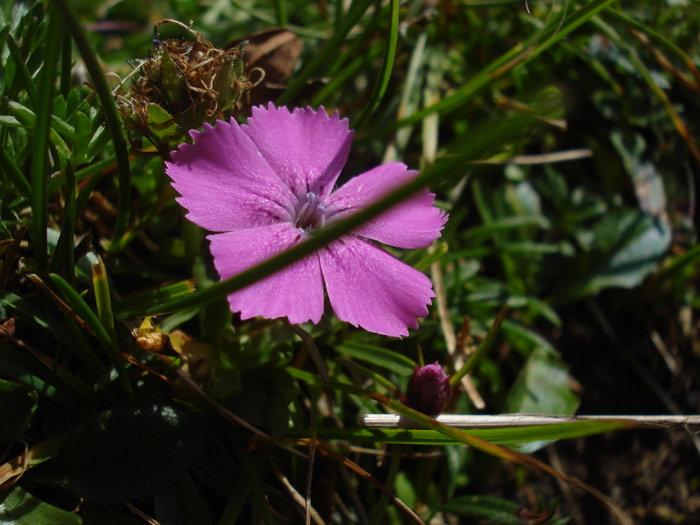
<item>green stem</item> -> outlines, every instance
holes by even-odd
[[[280,27],[284,27],[288,24],[287,14],[287,10],[285,0],[275,0],[275,6],[277,17],[277,22]]]
[[[505,304],[496,317],[486,336],[478,347],[475,353],[471,355],[462,367],[456,373],[451,376],[450,381],[451,386],[456,387],[463,377],[474,369],[484,354],[488,351],[496,337],[505,318],[509,309],[509,305]]]
[[[46,271],[48,267],[47,236],[48,217],[46,191],[49,171],[48,160],[48,151],[54,93],[55,75],[60,47],[59,44],[62,27],[60,18],[52,2],[48,9],[48,25],[45,43],[45,57],[43,66],[39,74],[39,97],[38,101],[32,158],[32,207],[34,231],[34,242],[37,267],[40,271]]]

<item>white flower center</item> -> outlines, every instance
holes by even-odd
[[[295,225],[299,229],[309,233],[316,229],[325,227],[326,221],[326,207],[319,201],[318,197],[315,193],[310,191],[303,197],[298,200]]]

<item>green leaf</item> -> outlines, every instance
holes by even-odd
[[[169,148],[174,149],[182,140],[182,134],[175,122],[175,119],[165,110],[158,105],[153,103],[148,105],[148,119],[149,129],[157,139],[163,143]]]
[[[530,356],[519,376],[508,395],[507,402],[507,412],[512,413],[558,414],[574,414],[580,401],[571,388],[571,379],[565,365],[544,348],[537,348]],[[520,451],[527,452],[532,452],[549,442],[533,443],[525,447]]]
[[[18,486],[14,486],[9,490],[0,494],[0,525],[83,525],[82,517],[44,502]]]
[[[87,419],[69,435],[55,459],[52,472],[68,489],[90,501],[112,503],[152,494],[172,485],[184,473],[186,469],[201,457],[201,448],[204,442],[203,433],[198,419],[190,413],[165,405],[154,404],[138,408],[118,407]]]
[[[33,418],[34,413],[38,404],[38,395],[36,391],[24,385],[17,383],[0,379],[0,442],[11,439],[25,432],[29,427]]]
[[[122,384],[128,395],[132,395],[133,390],[130,383],[126,370],[124,359],[119,353],[115,342],[111,338],[109,333],[98,317],[90,308],[84,300],[73,287],[57,274],[50,274],[51,278],[60,291],[66,301],[86,323],[97,339],[100,344],[106,352],[119,375]]]
[[[617,420],[587,420],[567,423],[520,427],[485,429],[481,428],[469,429],[460,429],[472,436],[496,444],[513,446],[518,444],[550,440],[567,439],[592,435],[618,430],[631,428],[635,425],[627,421]],[[458,444],[462,441],[434,430],[426,429],[372,429],[366,428],[344,429],[322,428],[317,430],[318,438],[329,440],[333,439],[360,442],[368,442],[376,444],[385,443],[419,445],[437,445]],[[290,438],[309,438],[308,432],[291,432],[286,436]]]
[[[632,288],[640,284],[642,280],[655,270],[670,244],[672,231],[667,220],[647,215],[638,210],[620,210],[604,216],[594,227],[595,244],[591,252],[576,261],[573,271],[583,273],[584,277],[583,282],[573,283],[572,289],[566,292],[570,301],[587,295],[593,295],[604,289],[612,287]]]

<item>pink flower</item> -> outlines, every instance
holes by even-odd
[[[406,396],[406,405],[411,408],[428,415],[432,415],[439,414],[449,403],[452,397],[452,390],[448,376],[437,361],[433,364],[427,365],[421,368],[416,365],[407,387]]]
[[[234,120],[218,122],[215,128],[206,124],[204,132],[190,132],[195,144],[182,144],[165,167],[181,197],[176,200],[188,210],[187,219],[215,233],[209,236],[215,266],[222,280],[236,275],[305,240],[316,230],[332,224],[354,213],[416,177],[419,172],[407,170],[403,163],[387,163],[355,177],[333,192],[334,185],[347,160],[353,135],[346,119],[340,119],[337,112],[330,118],[324,110],[275,108],[271,103],[268,108],[256,107],[246,125],[238,125]],[[425,248],[435,240],[447,219],[434,204],[434,197],[427,188],[322,249],[266,278],[228,296],[230,307],[244,319],[260,316],[267,318],[287,317],[290,323],[319,322],[324,310],[324,284],[332,307],[339,319],[373,332],[393,336],[407,336],[407,327],[417,328],[417,317],[424,317],[434,294],[430,280],[422,273],[403,263],[370,240],[401,248]]]

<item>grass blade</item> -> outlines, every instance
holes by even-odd
[[[38,269],[44,272],[48,267],[47,235],[48,217],[46,192],[49,170],[48,162],[49,138],[55,87],[55,77],[58,59],[60,35],[62,27],[59,15],[56,11],[56,3],[50,3],[48,9],[48,26],[45,44],[45,54],[44,63],[39,75],[39,82],[36,126],[32,154],[32,189],[33,237],[36,253],[36,261]]]

